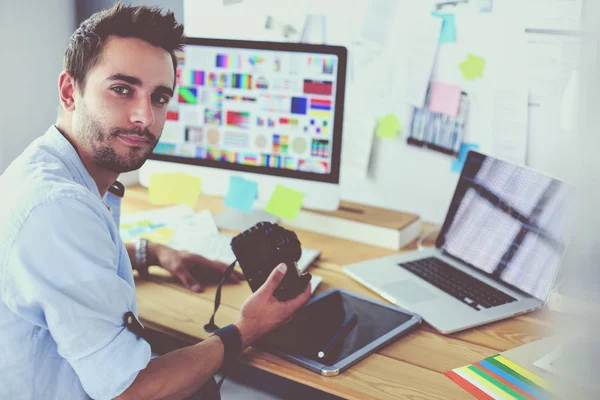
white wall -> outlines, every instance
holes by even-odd
[[[48,0],[26,1],[2,0],[0,15],[0,48],[2,52],[2,61],[0,65],[0,75],[2,79],[2,93],[0,103],[0,173],[36,138],[43,134],[49,126],[55,122],[58,103],[57,82],[62,64],[62,56],[70,35],[75,28],[75,0]]]

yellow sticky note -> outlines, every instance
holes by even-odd
[[[466,60],[459,64],[459,68],[464,78],[469,81],[478,78],[483,78],[485,68],[486,64],[486,60],[482,57],[477,56],[472,54],[468,54]]]
[[[181,173],[164,173],[151,175],[149,190],[150,199],[152,204],[186,204],[193,208],[196,204],[201,191],[201,182],[200,178]]]
[[[397,118],[394,114],[388,114],[378,120],[378,123],[376,132],[377,136],[390,139],[395,138],[400,131],[401,131],[402,127]]]
[[[288,188],[282,185],[277,185],[265,209],[269,213],[284,219],[294,219],[301,208],[304,196],[304,193]]]

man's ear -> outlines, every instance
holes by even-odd
[[[58,81],[59,97],[62,108],[66,111],[72,112],[75,108],[75,82],[71,74],[67,71],[63,71],[60,75]]]

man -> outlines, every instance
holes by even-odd
[[[32,144],[14,161],[0,178],[3,205],[0,214],[0,398],[23,399],[93,398],[98,399],[121,398],[125,399],[184,398],[195,392],[220,369],[231,343],[216,334],[201,343],[152,359],[149,344],[123,325],[123,315],[129,311],[137,315],[132,262],[119,234],[118,224],[120,200],[109,190],[120,173],[139,168],[151,153],[159,138],[166,118],[167,104],[173,95],[176,63],[174,52],[183,41],[183,27],[177,24],[172,13],[163,14],[157,8],[117,6],[85,20],[73,35],[66,51],[58,86],[61,108],[56,124]],[[247,299],[235,324],[229,331],[242,349],[289,318],[310,297],[310,288],[291,301],[280,302],[271,295],[285,274],[285,265],[275,269],[263,287]],[[190,271],[222,272],[224,265],[156,245],[148,245],[147,259],[173,272],[190,288],[200,290]]]

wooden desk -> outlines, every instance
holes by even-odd
[[[380,350],[336,377],[323,377],[272,355],[251,348],[244,353],[242,361],[258,368],[342,397],[352,399],[452,399],[471,398],[468,394],[442,374],[448,370],[478,361],[484,358],[549,335],[551,326],[550,311],[542,311],[445,336],[426,325]],[[165,333],[174,339],[178,346],[193,344],[209,336],[202,328],[213,312],[216,284],[207,288],[203,293],[193,294],[160,269],[150,269],[154,276],[148,281],[136,280],[139,314],[146,327]],[[341,270],[341,265],[392,254],[393,251],[301,230],[296,230],[302,245],[322,250],[322,257],[308,270],[325,278],[315,293],[338,287],[385,301],[348,277]],[[224,285],[221,305],[215,322],[220,326],[234,322],[244,301],[252,292],[244,282],[236,285]],[[123,213],[152,209],[147,192],[144,188],[138,186],[127,188],[122,208]],[[195,210],[209,209],[214,213],[224,210],[221,197],[201,196]],[[415,242],[406,248],[415,249]]]

